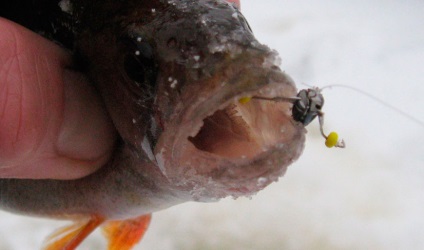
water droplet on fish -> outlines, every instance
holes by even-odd
[[[176,80],[173,80],[170,86],[170,87],[174,89],[178,83],[178,80],[174,79]]]
[[[73,7],[71,2],[69,1],[71,0],[63,0],[58,3],[58,4],[61,10],[66,13],[71,14],[72,14],[73,10]]]
[[[263,177],[259,177],[261,178],[258,178],[257,182],[257,186],[261,187],[265,186],[268,181],[268,178]]]

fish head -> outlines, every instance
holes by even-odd
[[[90,28],[99,31],[90,39],[84,39],[79,43],[84,55],[95,57],[92,61],[92,74],[103,96],[108,110],[124,142],[131,147],[138,157],[155,165],[167,179],[174,190],[195,200],[206,201],[229,196],[237,197],[254,194],[282,176],[289,165],[299,157],[303,149],[305,131],[303,126],[292,119],[291,110],[292,104],[288,102],[273,102],[253,99],[246,103],[238,100],[258,95],[271,98],[277,96],[296,97],[296,87],[288,75],[281,71],[277,52],[258,42],[244,17],[235,6],[224,1],[214,0],[203,0],[181,1],[127,1],[122,17]],[[109,29],[114,31],[103,32]]]

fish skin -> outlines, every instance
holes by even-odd
[[[303,126],[294,122],[289,116],[281,120],[285,130],[280,148],[271,146],[256,158],[245,160],[211,156],[207,153],[195,151],[187,138],[196,134],[206,118],[219,109],[226,107],[239,98],[263,89],[276,88],[290,96],[297,92],[292,80],[280,70],[274,61],[277,56],[276,52],[257,42],[242,14],[232,5],[220,0],[158,0],[152,1],[72,0],[72,13],[56,13],[47,15],[45,20],[27,26],[36,31],[42,31],[45,36],[55,40],[74,51],[76,64],[96,86],[120,136],[114,155],[108,164],[92,175],[76,180],[44,180],[0,179],[0,209],[27,215],[69,219],[76,219],[95,214],[110,220],[123,220],[154,212],[187,201],[210,201],[229,196],[252,195],[283,175],[289,165],[299,157],[303,149],[305,131]],[[55,6],[59,1],[45,1],[48,10],[57,10]],[[56,23],[57,30],[47,30],[44,22]],[[143,66],[143,74],[133,68]],[[142,59],[136,54],[142,52]]]

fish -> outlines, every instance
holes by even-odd
[[[150,222],[152,213],[187,201],[210,202],[226,197],[252,196],[285,174],[288,166],[298,159],[303,151],[306,131],[303,124],[294,120],[291,113],[292,102],[269,102],[250,98],[256,96],[271,98],[282,96],[295,96],[297,92],[294,82],[279,66],[280,59],[278,53],[257,41],[248,23],[236,5],[223,0],[64,0],[60,1],[40,0],[19,2],[26,7],[21,11],[11,11],[15,2],[2,10],[0,14],[29,28],[60,44],[73,52],[76,67],[94,84],[119,135],[112,158],[107,164],[89,176],[74,180],[60,180],[0,179],[0,209],[14,213],[73,221],[72,225],[59,229],[48,238],[43,247],[47,250],[74,249],[96,228],[102,227],[109,242],[108,249],[130,249],[141,240]]]

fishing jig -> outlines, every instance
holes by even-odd
[[[252,99],[256,99],[263,100],[279,102],[289,102],[293,104],[292,112],[292,116],[294,120],[299,122],[306,126],[309,124],[318,116],[320,127],[320,131],[322,136],[326,139],[325,144],[328,148],[334,147],[345,148],[345,143],[343,139],[339,140],[337,132],[332,132],[326,136],[323,129],[324,123],[324,113],[322,112],[322,108],[324,104],[324,98],[321,93],[321,89],[316,87],[311,87],[313,88],[304,89],[299,92],[296,97],[278,97],[270,98],[258,96],[248,97],[244,97],[238,100],[243,104],[248,102]]]
[[[325,145],[330,148],[335,147],[344,148],[346,143],[342,140],[338,140],[338,135],[336,132],[332,132],[326,136],[323,130],[324,118],[324,114],[321,110],[324,104],[324,98],[321,92],[326,88],[340,87],[350,89],[366,96],[372,99],[403,116],[415,123],[423,127],[424,127],[424,122],[398,108],[360,89],[351,86],[340,84],[333,84],[321,88],[315,87],[310,87],[310,88],[301,90],[295,97],[277,97],[271,98],[256,96],[239,98],[239,103],[244,104],[248,102],[252,99],[256,99],[279,102],[289,102],[293,104],[292,112],[292,116],[294,120],[299,122],[306,126],[314,120],[318,116],[320,127],[320,131],[322,135],[326,140]]]

